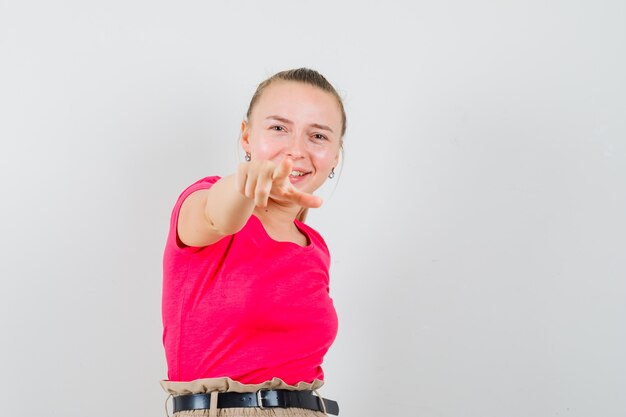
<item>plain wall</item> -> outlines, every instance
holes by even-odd
[[[304,66],[320,70],[344,96],[348,120],[343,171],[320,192],[325,206],[311,213],[308,222],[323,234],[332,252],[331,293],[340,316],[340,332],[325,361],[326,384],[321,393],[340,402],[343,417],[407,416],[434,417],[622,416],[626,414],[626,280],[626,3],[622,1],[473,1],[410,2],[250,1],[213,2],[113,1],[0,1],[0,165],[2,230],[0,272],[0,396],[5,416],[160,416],[166,396],[157,383],[167,377],[161,338],[161,258],[172,206],[183,188],[205,175],[228,175],[244,157],[237,144],[241,120],[257,83],[279,70]]]

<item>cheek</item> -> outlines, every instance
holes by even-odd
[[[251,142],[253,150],[258,154],[262,154],[266,158],[271,157],[280,150],[280,143],[274,138],[259,135],[254,138]]]
[[[310,156],[315,162],[318,168],[325,167],[331,167],[335,165],[337,153],[337,150],[328,148],[320,149],[319,148],[310,151]]]

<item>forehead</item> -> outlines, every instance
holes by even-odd
[[[333,94],[311,85],[299,82],[287,81],[275,81],[265,88],[252,111],[252,117],[261,121],[270,115],[279,115],[295,122],[328,124],[336,132],[341,131],[341,111],[337,99]]]

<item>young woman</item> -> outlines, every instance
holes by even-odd
[[[328,178],[332,178],[338,163],[346,127],[346,118],[341,99],[330,83],[317,71],[302,68],[276,73],[258,86],[241,127],[241,144],[246,156],[233,175],[222,177],[214,176],[201,179],[183,191],[173,209],[164,256],[163,312],[164,338],[169,380],[161,382],[164,389],[174,396],[174,410],[177,415],[244,416],[322,416],[326,413],[338,414],[337,403],[312,394],[323,384],[322,360],[337,333],[337,318],[329,290],[329,253],[322,237],[304,222],[307,210],[321,206],[322,200],[313,194]]]

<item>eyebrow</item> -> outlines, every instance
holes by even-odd
[[[272,119],[288,124],[293,124],[293,122],[288,119],[285,118],[277,115],[271,115],[266,118],[266,120],[271,119]],[[309,126],[324,130],[331,131],[329,132],[334,133],[334,131],[328,126],[316,123],[313,123],[309,125]]]

